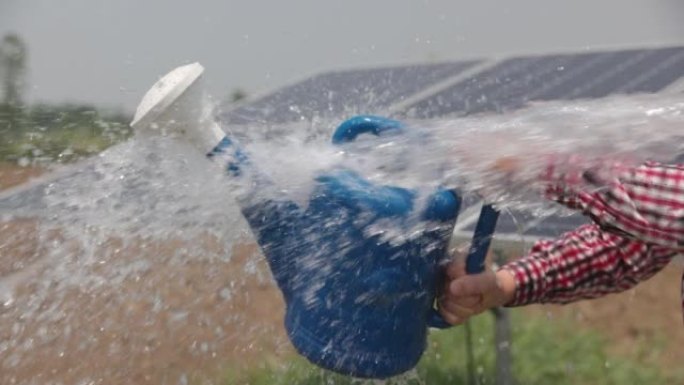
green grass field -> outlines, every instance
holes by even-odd
[[[567,385],[576,384],[617,385],[674,384],[684,382],[684,374],[680,369],[665,373],[658,368],[638,364],[635,357],[608,355],[605,348],[605,340],[595,332],[576,330],[569,322],[556,319],[551,321],[537,317],[523,319],[519,313],[513,317],[512,344],[514,385]],[[389,381],[385,384],[468,385],[466,359],[465,328],[459,327],[450,330],[432,331],[428,349],[414,373]],[[333,385],[376,384],[375,382],[355,380],[318,369],[299,357],[293,357],[283,365],[263,364],[249,371],[238,372],[227,369],[223,376],[222,385],[248,384],[253,385]],[[495,357],[493,325],[493,317],[487,313],[472,321],[474,364],[477,384],[495,384]]]
[[[108,147],[129,137],[132,133],[127,123],[129,119],[122,114],[111,112],[103,112],[92,107],[71,105],[53,106],[40,105],[18,108],[0,105],[0,161],[16,162],[22,165],[33,164],[65,163],[96,154]]]

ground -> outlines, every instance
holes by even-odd
[[[42,173],[42,169],[37,167],[19,167],[15,165],[7,163],[0,162],[0,190],[15,186],[24,182],[34,177],[38,176]]]
[[[12,301],[0,301],[0,384],[30,380],[71,383],[78,379],[88,378],[96,383],[176,384],[184,376],[218,376],[228,366],[236,370],[268,360],[276,360],[292,352],[282,329],[283,306],[280,293],[273,285],[263,259],[253,265],[256,246],[248,244],[237,246],[230,260],[189,260],[185,263],[171,263],[171,258],[184,248],[183,242],[173,241],[123,244],[120,240],[112,239],[102,245],[101,253],[117,253],[109,263],[125,266],[135,260],[154,261],[154,267],[127,274],[123,278],[109,273],[112,269],[77,266],[101,278],[105,282],[91,287],[78,286],[52,291],[59,284],[48,279],[58,266],[49,262],[50,244],[69,248],[69,240],[53,232],[38,242],[37,224],[31,218],[0,223],[0,296],[3,283],[14,287]],[[516,310],[528,316],[547,316],[552,323],[557,319],[569,319],[576,327],[597,330],[607,337],[611,354],[637,354],[646,362],[667,369],[679,364],[684,353],[684,332],[679,294],[681,263],[677,261],[649,281],[626,293],[565,306],[535,306]],[[11,179],[5,186],[35,175],[34,171],[4,167],[2,172]],[[197,241],[218,255],[224,251],[208,237]],[[59,265],[68,265],[70,260],[59,260]]]
[[[632,356],[639,356],[645,363],[661,365],[665,369],[678,367],[684,354],[684,316],[682,312],[681,286],[684,267],[684,259],[680,256],[672,261],[664,270],[629,291],[592,300],[588,300],[566,305],[535,305],[515,309],[526,315],[547,317],[551,323],[555,319],[570,320],[576,327],[597,331],[607,338],[609,351],[616,354],[626,354]],[[501,246],[511,257],[521,255],[523,248],[519,245],[513,246],[505,244]]]
[[[603,298],[562,306],[557,305],[533,306],[523,310],[527,313],[548,316],[551,323],[556,318],[570,319],[580,328],[593,329],[606,336],[609,342],[609,351],[616,354],[637,355],[647,363],[662,365],[664,370],[679,367],[684,356],[684,322],[682,318],[680,290],[682,271],[682,262],[675,261],[659,274],[635,288],[625,293],[610,295]]]

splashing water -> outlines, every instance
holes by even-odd
[[[380,137],[365,137],[344,146],[329,145],[329,137],[337,122],[322,122],[307,131],[293,124],[276,132],[258,127],[235,133],[253,163],[277,188],[254,192],[245,178],[228,178],[222,166],[212,163],[186,145],[164,138],[131,141],[103,152],[79,172],[49,184],[44,196],[45,209],[40,218],[5,220],[1,246],[0,283],[0,383],[38,383],[57,378],[64,383],[104,383],[108,382],[175,383],[201,372],[210,377],[232,362],[269,359],[290,351],[279,325],[282,314],[280,299],[234,200],[247,193],[266,199],[278,195],[306,205],[317,175],[340,167],[354,170],[373,183],[409,187],[426,196],[438,186],[454,187],[465,194],[479,194],[500,205],[549,215],[551,207],[539,199],[537,176],[545,166],[543,160],[551,154],[562,159],[581,158],[573,167],[604,167],[609,174],[606,159],[635,165],[649,159],[669,161],[684,152],[684,102],[680,97],[638,96],[589,101],[539,104],[510,114],[426,122],[408,121],[405,131]],[[520,169],[513,175],[502,175],[491,167],[495,160],[509,156],[520,160]],[[418,229],[394,228],[388,223],[386,228],[368,230],[375,233],[392,232],[395,237]]]
[[[240,133],[246,149],[261,171],[267,174],[279,188],[277,194],[284,194],[295,201],[305,203],[312,189],[315,175],[336,168],[352,169],[376,184],[404,186],[429,194],[438,186],[455,189],[465,195],[474,194],[503,207],[532,210],[550,206],[540,199],[539,190],[543,187],[539,177],[549,164],[551,157],[558,172],[591,169],[608,181],[614,177],[615,163],[633,167],[649,160],[672,162],[684,153],[684,101],[681,96],[641,95],[606,98],[602,100],[540,103],[516,112],[500,115],[488,115],[436,121],[405,121],[406,128],[399,133],[391,132],[379,138],[366,135],[353,142],[336,147],[328,143],[335,122],[320,125],[305,134],[294,126],[282,130],[279,136],[252,129]],[[497,171],[494,165],[500,159],[516,159],[517,168],[514,173]],[[603,187],[600,183],[578,187],[595,189]]]

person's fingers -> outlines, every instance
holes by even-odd
[[[446,273],[448,277],[452,280],[456,279],[465,275],[466,275],[465,270],[465,264],[461,261],[453,261],[447,266]]]
[[[454,314],[441,307],[440,306],[439,312],[443,319],[448,323],[452,325],[458,325],[464,322],[465,320],[460,318]]]
[[[458,297],[457,300],[450,301],[460,306],[471,308],[477,308],[483,305],[483,298],[484,298],[482,294],[478,295],[463,297]]]
[[[457,325],[463,323],[473,316],[481,313],[485,310],[481,305],[481,301],[474,307],[463,306],[463,305],[452,301],[443,300],[438,304],[439,311],[443,318],[449,323],[453,325]]]
[[[440,308],[443,308],[446,312],[451,314],[461,319],[466,319],[478,313],[480,309],[475,308],[467,307],[451,301],[444,301],[440,306]]]
[[[496,160],[493,164],[492,169],[496,171],[508,174],[518,171],[521,167],[520,163],[521,163],[520,159],[510,156],[502,157]]]
[[[448,302],[452,302],[460,306],[474,308],[482,305],[484,296],[482,295],[462,296],[456,297],[452,295],[449,290],[449,284],[446,284],[447,287],[442,296],[438,298],[438,303],[440,304]]]
[[[487,273],[481,273],[483,274],[468,275],[452,281],[449,286],[449,294],[454,297],[461,298],[459,297],[481,296],[491,292],[497,289],[496,278],[493,274]]]
[[[440,301],[450,296],[450,292],[451,280],[445,280],[442,285],[441,290],[438,290],[438,293],[437,300]]]

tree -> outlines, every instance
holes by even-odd
[[[21,38],[17,34],[11,33],[5,36],[0,44],[0,65],[3,69],[3,104],[13,107],[20,107],[23,103],[23,96],[26,84],[25,80],[26,72],[27,49]]]
[[[246,98],[247,97],[247,93],[243,90],[239,88],[236,88],[231,94],[230,99],[232,103],[236,103]]]

